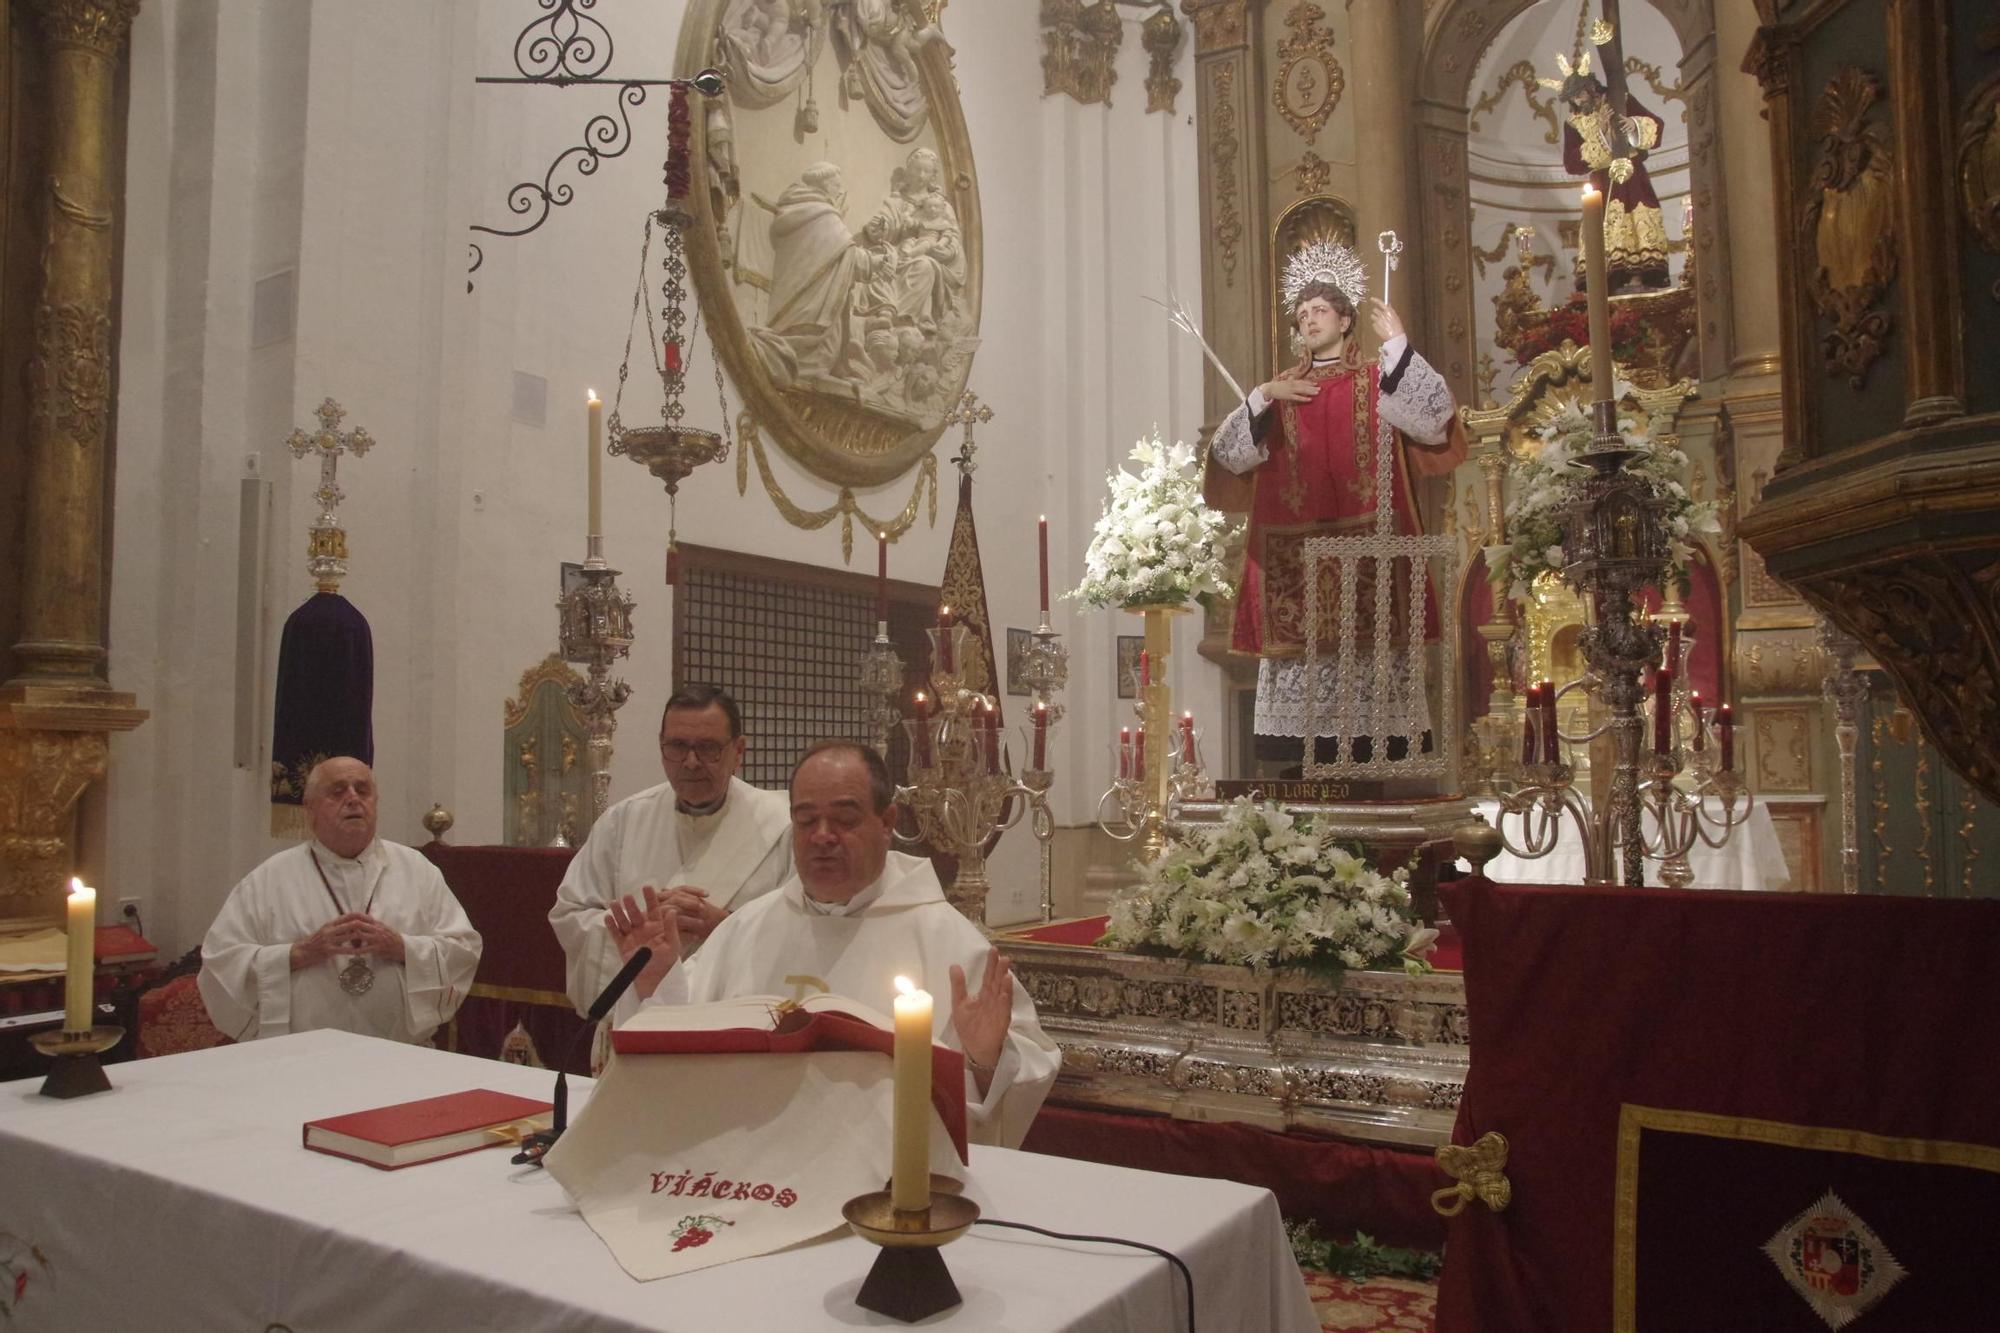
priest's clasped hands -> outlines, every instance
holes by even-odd
[[[397,962],[405,961],[405,943],[402,935],[367,913],[344,913],[290,946],[289,965],[291,971],[315,965],[335,956],[355,954],[375,956]]]

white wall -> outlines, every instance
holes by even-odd
[[[541,10],[526,0],[155,0],[134,31],[112,621],[112,678],[155,716],[115,745],[107,791],[108,899],[142,896],[150,934],[168,951],[195,943],[235,878],[276,848],[267,831],[270,689],[282,621],[311,590],[302,555],[315,476],[281,444],[331,394],[378,440],[377,450],[340,468],[352,569],[342,591],[369,617],[376,643],[375,735],[385,837],[421,842],[420,814],[436,799],[457,813],[457,843],[499,839],[501,707],[522,672],[554,647],[557,563],[583,557],[582,391],[609,392],[625,339],[643,216],[656,197],[667,98],[657,89],[635,116],[636,146],[577,183],[576,200],[530,237],[485,241],[474,293],[465,292],[467,224],[503,222],[506,187],[541,175],[613,90],[475,86],[475,74],[510,73],[514,35]],[[1144,114],[1146,57],[1129,22],[1112,109],[1042,98],[1036,7],[1025,0],[960,0],[945,15],[972,139],[986,235],[983,337],[969,384],[998,414],[982,430],[975,495],[994,626],[1035,623],[1034,518],[1048,513],[1057,585],[1075,579],[1107,471],[1155,421],[1169,438],[1191,438],[1200,421],[1199,358],[1140,297],[1200,290],[1192,92],[1175,115]],[[669,683],[671,600],[662,578],[667,497],[631,463],[605,459],[607,548],[638,608],[613,797],[659,780],[650,732]],[[1110,770],[1113,635],[1138,632],[1136,619],[1057,607],[1053,619],[1071,647],[1070,719],[1054,738],[1061,822],[1086,822]],[[783,522],[755,479],[737,496],[733,460],[683,484],[682,540],[829,566],[840,562],[838,524],[809,534]],[[254,468],[272,497],[257,586],[254,759],[235,766],[239,482]],[[683,7],[672,0],[602,0],[595,12],[617,36],[617,75],[669,74]],[[945,441],[938,526],[917,525],[891,551],[896,576],[933,582],[943,570],[955,484]],[[995,858],[995,920],[1025,916],[1035,900],[1033,843],[1017,832]],[[296,269],[296,333],[252,348],[253,293],[258,279]],[[1199,715],[1221,721],[1223,686],[1183,622],[1173,684]],[[515,422],[511,388],[517,369],[548,381],[547,425]],[[803,506],[818,509],[836,494],[770,449],[781,486]],[[705,356],[697,355],[687,403],[691,425],[718,425]],[[901,508],[908,480],[857,497],[875,514]],[[1192,88],[1191,39],[1180,72]]]

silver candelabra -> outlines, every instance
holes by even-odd
[[[561,651],[566,661],[584,666],[587,678],[569,687],[568,699],[584,718],[592,796],[592,823],[607,808],[616,713],[632,692],[627,682],[610,674],[613,663],[629,655],[633,635],[631,617],[634,601],[615,584],[619,571],[610,568],[602,555],[602,535],[590,534],[581,582],[563,593],[557,602]]]

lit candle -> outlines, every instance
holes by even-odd
[[[1705,731],[1700,692],[1696,690],[1690,692],[1689,702],[1690,710],[1693,720],[1692,747],[1697,752],[1704,750],[1705,740]]]
[[[1605,256],[1605,203],[1603,194],[1593,185],[1585,185],[1582,194],[1582,234],[1586,268],[1588,317],[1594,401],[1611,401],[1615,393],[1610,332],[1608,274]]]
[[[1676,620],[1669,624],[1669,638],[1665,663],[1669,669],[1678,671],[1681,667],[1682,621]]]
[[[926,769],[931,766],[931,740],[929,700],[923,691],[918,691],[914,699],[917,726],[914,730],[917,765]]]
[[[1656,755],[1665,757],[1672,747],[1673,714],[1672,693],[1674,672],[1670,669],[1660,667],[1655,673],[1654,746]]]
[[[1033,712],[1033,768],[1037,771],[1046,771],[1046,759],[1045,755],[1048,717],[1048,704],[1044,701],[1036,701]]]
[[[588,501],[587,536],[598,536],[602,534],[601,504],[601,475],[602,403],[593,390],[587,390],[587,453]]]
[[[1119,749],[1119,777],[1128,779],[1132,777],[1132,746],[1131,729],[1123,726],[1120,730]]]
[[[1540,686],[1530,685],[1523,710],[1523,728],[1521,752],[1521,764],[1528,765],[1536,763],[1539,751],[1537,721],[1540,704]]]
[[[96,891],[73,877],[66,905],[67,957],[64,1028],[66,1032],[90,1032],[93,1027],[94,972],[94,937],[96,922]]]
[[[898,992],[894,1001],[894,1084],[892,1132],[892,1207],[899,1211],[921,1211],[929,1207],[932,1034],[932,996],[914,986],[907,977],[897,976],[894,983]]]
[[[986,702],[982,705],[981,728],[985,736],[986,770],[989,775],[999,773],[1000,743],[999,714],[996,706]]]
[[[1552,681],[1545,679],[1540,686],[1541,722],[1543,753],[1543,762],[1553,764],[1561,763],[1560,744],[1557,717],[1557,692]]]
[[[954,621],[951,610],[948,605],[940,605],[937,623],[938,634],[937,667],[941,672],[950,673],[954,671],[953,632]]]
[[[1731,705],[1724,703],[1718,707],[1715,720],[1720,750],[1720,767],[1726,771],[1733,770],[1733,721]]]
[[[878,569],[876,618],[878,623],[878,637],[886,637],[888,617],[888,541],[886,533],[878,533]]]
[[[1039,565],[1039,584],[1041,619],[1042,626],[1049,624],[1050,595],[1049,591],[1048,528],[1047,516],[1041,516],[1038,521]]]
[[[1197,762],[1195,746],[1194,723],[1191,711],[1185,711],[1181,720],[1182,738],[1182,762],[1192,767]]]

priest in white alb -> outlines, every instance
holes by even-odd
[[[661,759],[667,781],[614,804],[599,817],[561,882],[549,919],[565,953],[568,995],[579,1013],[585,1012],[620,967],[620,955],[603,923],[611,902],[652,889],[676,913],[682,938],[690,953],[735,910],[775,889],[790,870],[790,819],[784,794],[757,789],[735,777],[747,748],[739,707],[725,689],[692,683],[671,694],[664,708],[660,736]],[[610,1015],[611,1026],[636,1012],[638,999],[628,993]]]
[[[414,849],[376,837],[378,791],[370,768],[356,758],[332,758],[315,765],[307,780],[303,803],[312,832],[309,841],[273,855],[236,885],[203,941],[199,989],[213,1024],[236,1041],[328,1028],[421,1044],[454,1015],[468,992],[480,957],[481,940],[435,866]]]
[[[747,995],[792,994],[803,987],[845,996],[886,1013],[893,1008],[894,977],[904,975],[940,999],[934,1010],[935,1041],[966,1056],[968,1131],[974,1140],[1017,1148],[1056,1079],[1061,1053],[1040,1027],[1031,998],[1012,976],[1009,960],[948,902],[930,861],[890,851],[896,817],[893,782],[879,755],[863,745],[837,741],[812,748],[798,763],[791,779],[790,812],[796,875],[719,926],[696,957],[683,959],[677,914],[654,893],[613,903],[605,923],[623,959],[645,944],[654,952],[632,989],[650,1003],[706,1003]]]

